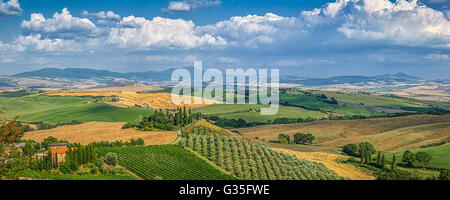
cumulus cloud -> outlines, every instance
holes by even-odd
[[[6,2],[5,2],[2,0],[0,0],[0,16],[18,15],[20,15],[21,14],[23,10],[20,8],[20,4],[18,0],[10,0]]]
[[[208,7],[220,5],[222,2],[219,0],[186,0],[182,1],[171,1],[170,0],[169,5],[166,10],[171,11],[189,11],[205,7]]]
[[[244,17],[239,16],[233,17],[228,20],[217,22],[216,24],[203,26],[198,28],[198,32],[208,33],[215,36],[219,36],[230,42],[230,45],[239,46],[239,45],[251,48],[257,48],[261,45],[268,45],[277,40],[285,40],[302,34],[302,24],[296,17],[283,17],[272,13],[268,13],[263,16],[253,15],[244,16]]]
[[[71,39],[79,37],[95,37],[99,35],[100,31],[93,22],[86,18],[73,17],[70,13],[67,8],[64,8],[61,13],[56,12],[52,18],[46,18],[40,13],[33,13],[30,17],[30,21],[22,20],[21,26],[26,34],[37,34],[41,35],[45,37],[54,38]]]
[[[102,11],[94,13],[91,13],[87,11],[83,11],[82,14],[84,16],[93,16],[102,19],[119,20],[120,20],[120,15],[117,14],[112,11],[106,11],[108,12]]]
[[[117,45],[122,47],[143,49],[152,48],[184,49],[188,49],[200,47],[207,45],[217,46],[226,45],[227,43],[222,37],[215,37],[209,34],[196,34],[195,31],[196,26],[193,22],[180,19],[171,19],[159,17],[156,17],[151,20],[139,17],[130,16],[122,19],[120,23],[122,26],[111,29],[108,39],[108,43]]]
[[[30,47],[34,49],[46,51],[59,49],[66,44],[78,45],[94,49],[103,47],[126,48],[138,50],[163,49],[177,50],[204,49],[208,48],[219,49],[227,48],[234,49],[267,49],[284,48],[288,45],[295,49],[305,48],[305,44],[316,47],[327,43],[329,38],[339,36],[340,42],[354,43],[370,41],[382,41],[388,44],[401,45],[411,45],[435,48],[450,48],[450,22],[443,12],[432,9],[420,4],[415,0],[408,1],[402,0],[393,3],[388,0],[338,0],[322,7],[302,12],[298,17],[286,17],[271,13],[259,15],[236,16],[213,24],[198,26],[189,20],[158,17],[147,19],[143,17],[128,16],[123,18],[111,11],[92,13],[85,11],[81,14],[99,19],[94,23],[89,18],[73,17],[65,7],[61,13],[55,13],[52,17],[46,18],[40,13],[33,13],[28,21],[24,20],[21,25],[24,31],[24,35],[19,37],[16,42],[21,42],[20,48]],[[192,6],[197,2],[196,9],[201,5],[213,5],[212,1],[182,1]],[[0,44],[5,48],[11,48],[11,44]]]
[[[311,11],[304,12],[300,15],[305,18],[305,21],[315,26],[318,25],[332,27],[336,27],[337,31],[345,35],[348,39],[367,40],[382,40],[391,42],[395,44],[410,45],[441,46],[445,47],[450,44],[450,22],[443,12],[432,9],[424,5],[419,4],[417,0],[397,0],[394,4],[388,0],[338,0],[333,3],[329,3],[322,8]]]

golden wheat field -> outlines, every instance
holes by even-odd
[[[338,175],[349,178],[353,180],[374,180],[375,178],[374,176],[353,165],[349,164],[343,164],[338,162],[339,159],[347,159],[350,157],[341,155],[331,154],[320,152],[301,152],[284,149],[273,149],[275,150],[295,155],[297,158],[317,162],[323,163],[328,169],[335,171]]]
[[[125,107],[131,107],[138,106],[147,108],[158,109],[174,109],[185,106],[188,108],[196,108],[209,105],[218,103],[218,101],[194,97],[177,95],[173,95],[166,93],[146,93],[124,92],[102,92],[94,91],[96,92],[82,91],[67,91],[63,92],[50,93],[46,95],[53,96],[86,96],[99,97],[99,96],[106,97],[111,97],[115,96],[119,98],[119,102],[108,102],[108,104],[116,106]],[[181,102],[185,102],[190,101],[190,104],[182,104],[178,105],[173,102],[173,100]],[[200,101],[200,104],[193,103],[196,101]]]
[[[259,127],[238,129],[243,135],[249,138],[253,138],[258,137],[270,141],[277,140],[278,135],[281,133],[292,135],[296,133],[312,133],[316,138],[313,144],[328,146],[342,146],[351,143],[358,143],[364,141],[371,142],[378,150],[385,151],[394,151],[414,148],[433,143],[438,142],[446,138],[450,137],[450,115],[414,115],[402,117],[367,119],[361,120],[327,121],[317,121],[309,123],[257,126]]]
[[[152,86],[140,84],[132,84],[130,85],[107,86],[101,87],[88,88],[87,91],[94,92],[138,92],[151,91],[162,90],[162,88],[160,88]]]
[[[92,142],[107,141],[114,141],[121,140],[124,142],[133,139],[142,138],[146,145],[159,145],[172,143],[177,137],[177,133],[174,131],[139,131],[132,129],[121,129],[125,122],[90,122],[77,125],[67,125],[48,130],[26,132],[23,138],[24,140],[30,139],[41,143],[46,137],[52,136],[62,140],[66,140],[72,143],[79,143],[83,145],[86,145]]]

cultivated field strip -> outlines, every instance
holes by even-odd
[[[198,134],[192,134],[187,138],[183,138],[181,144],[192,149],[213,162],[218,166],[233,174],[241,179],[248,180],[339,180],[344,179],[332,171],[326,168],[323,164],[304,160],[297,159],[295,156],[272,150],[263,145],[249,142],[235,138],[220,135]]]
[[[190,152],[183,149],[176,145],[161,145],[157,146],[143,146],[131,147],[109,148],[100,148],[97,150],[100,155],[104,155],[109,152],[116,153],[118,156],[119,164],[131,171],[141,178],[148,180],[162,179],[163,180],[228,180],[235,179],[231,176],[223,174],[218,170],[208,164]]]

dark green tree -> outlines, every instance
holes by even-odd
[[[416,152],[415,159],[422,167],[423,168],[431,161],[432,157],[429,153],[425,152],[418,152],[417,154]]]
[[[377,166],[380,167],[381,165],[381,153],[382,152],[378,151],[377,156]]]
[[[392,166],[392,170],[396,170],[397,166],[397,163],[395,153],[393,156]]]
[[[410,166],[413,167],[414,165],[415,160],[415,156],[414,153],[410,152],[412,151],[406,150],[403,154],[403,156],[402,161],[406,163]]]
[[[386,165],[385,161],[385,157],[383,153],[381,160],[381,168],[384,169],[385,169],[385,163]]]
[[[357,157],[355,156],[358,156],[358,146],[355,144],[348,144],[343,147],[343,152],[344,152],[349,155]]]
[[[29,156],[33,155],[36,151],[34,145],[30,142],[32,141],[27,141],[24,146],[23,149],[24,154],[28,156]]]
[[[359,149],[358,149],[361,156],[361,152],[363,151],[370,156],[372,156],[376,151],[376,150],[373,146],[373,145],[367,142],[363,142],[359,144]]]

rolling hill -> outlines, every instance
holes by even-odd
[[[314,145],[339,147],[351,143],[358,143],[364,141],[369,141],[375,146],[377,150],[386,151],[395,151],[409,149],[441,141],[450,136],[450,115],[413,115],[409,116],[388,118],[380,118],[357,120],[325,121],[318,121],[307,123],[297,124],[269,125],[239,129],[243,136],[250,138],[258,137],[270,141],[275,141],[280,133],[291,135],[298,133],[312,133],[316,138]]]
[[[86,97],[59,97],[37,96],[25,96],[27,97],[9,98],[0,97],[0,118],[11,119],[16,116],[19,116],[19,121],[30,122],[36,122],[40,121],[50,123],[55,123],[70,122],[74,120],[85,122],[95,121],[110,122],[129,122],[136,121],[139,117],[139,115],[144,116],[148,115],[153,111],[149,109],[139,108],[124,108],[108,105],[102,102],[98,102],[96,98]]]

